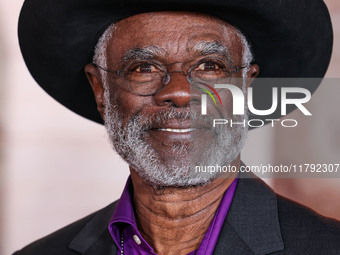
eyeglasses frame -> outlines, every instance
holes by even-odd
[[[232,79],[232,75],[233,73],[237,73],[242,69],[248,67],[248,64],[243,66],[231,66],[228,62],[221,58],[217,57],[205,57],[203,58],[202,58],[197,61],[192,65],[187,73],[182,70],[175,70],[169,73],[167,71],[164,66],[160,63],[154,60],[150,59],[137,59],[128,64],[123,70],[114,71],[107,68],[101,66],[93,62],[92,63],[95,67],[100,69],[106,72],[116,75],[120,77],[124,77],[126,86],[128,87],[131,92],[137,95],[144,96],[150,96],[155,95],[159,91],[165,87],[170,81],[170,76],[174,73],[181,73],[186,76],[187,81],[188,80],[189,84],[192,84],[192,80],[191,75],[192,70],[195,65],[205,59],[214,58],[224,62],[226,64],[230,67],[230,79]],[[165,78],[163,79],[162,86],[154,92],[149,94],[142,94],[135,91],[129,86],[127,81],[126,80],[125,75],[130,66],[139,61],[148,61],[155,64],[159,66],[164,70]]]

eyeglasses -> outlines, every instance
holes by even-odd
[[[233,67],[224,60],[217,57],[207,57],[199,60],[191,67],[187,73],[181,70],[175,70],[169,73],[168,73],[163,65],[155,61],[149,59],[141,60],[136,60],[132,62],[123,70],[115,71],[105,68],[93,63],[94,66],[107,72],[124,78],[127,87],[135,94],[143,96],[149,96],[155,94],[170,82],[170,76],[175,73],[181,73],[186,76],[187,80],[191,85],[204,84],[212,85],[219,83],[229,83],[233,73],[238,73],[240,69],[246,68],[248,66]]]

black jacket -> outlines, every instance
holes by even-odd
[[[223,255],[273,254],[277,255],[286,254],[297,255],[301,254],[308,255],[313,254],[340,255],[340,223],[334,220],[323,217],[302,206],[277,195],[263,182],[257,178],[250,178],[246,179],[240,178],[232,204],[216,245],[214,254]],[[19,251],[14,255],[74,255],[78,254],[87,255],[117,255],[117,248],[111,237],[107,227],[117,203],[116,201],[105,208],[94,213],[54,233],[31,244]]]

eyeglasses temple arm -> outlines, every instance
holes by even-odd
[[[92,63],[95,67],[107,72],[110,73],[114,74],[118,76],[122,76],[124,75],[124,71],[115,71],[107,69],[93,62]]]

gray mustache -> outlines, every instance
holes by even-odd
[[[206,127],[211,127],[214,118],[210,116],[205,115],[201,115],[201,114],[194,111],[190,110],[190,108],[180,109],[172,108],[170,109],[163,109],[158,111],[154,113],[145,115],[141,112],[132,117],[131,121],[134,125],[138,125],[141,129],[146,130],[163,127],[170,121],[176,120],[179,122],[190,122],[190,126],[195,127],[201,126]]]

